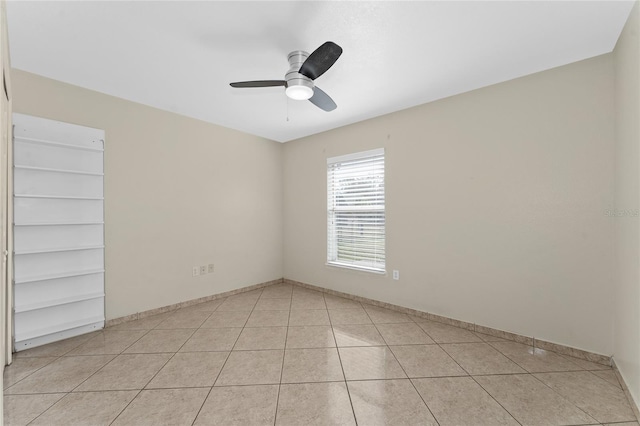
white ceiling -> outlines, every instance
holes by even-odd
[[[9,1],[7,7],[12,66],[26,71],[278,141],[288,141],[402,109],[612,51],[632,7],[633,1],[546,1],[314,2],[195,2],[181,1],[39,2]],[[306,101],[287,100],[283,88],[230,89],[229,82],[262,79],[282,79],[288,68],[287,54],[296,49],[310,52],[329,39],[345,50],[335,65],[315,82],[339,104],[337,110],[327,113]]]

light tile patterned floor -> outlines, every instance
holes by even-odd
[[[280,284],[121,325],[19,353],[5,372],[4,425],[300,425],[531,425],[600,424],[639,425],[611,368],[438,323],[285,284]]]

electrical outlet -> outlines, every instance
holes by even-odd
[[[213,264],[208,264],[208,273],[213,273],[214,271],[214,264],[212,263]]]
[[[399,279],[400,273],[399,275],[399,270],[393,270],[393,279],[395,280],[399,280]]]
[[[200,275],[200,270],[198,266],[194,266],[192,269],[192,276],[194,277]]]
[[[200,275],[205,275],[207,272],[207,267],[203,265],[204,266],[200,266],[199,273],[200,271]]]

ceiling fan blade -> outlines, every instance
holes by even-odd
[[[266,87],[285,86],[287,81],[281,80],[264,80],[262,81],[250,81],[238,82],[230,83],[230,86],[236,88],[255,88]]]
[[[337,106],[330,96],[323,91],[317,87],[314,87],[314,95],[308,100],[312,103],[324,111],[329,112],[335,110]]]
[[[327,41],[313,52],[305,61],[300,68],[299,73],[313,80],[314,80],[326,72],[336,61],[343,52],[342,48],[336,44],[330,41]]]

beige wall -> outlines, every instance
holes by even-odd
[[[282,277],[282,145],[278,143],[23,72],[13,69],[14,111],[106,130],[105,170],[106,314],[108,319],[275,279]],[[192,265],[216,264],[214,274],[192,278]]]
[[[23,72],[14,70],[15,111],[107,130],[106,169],[107,318],[112,318],[264,281],[285,277],[605,354],[614,354],[613,323],[614,227],[622,222],[604,214],[614,207],[614,55],[605,55],[320,134],[284,145]],[[326,158],[379,147],[387,149],[387,270],[400,269],[401,280],[326,266]],[[191,266],[215,262],[216,273],[192,279]]]
[[[613,220],[605,216],[605,210],[613,208],[613,145],[614,131],[613,64],[611,54],[587,60],[287,143],[284,150],[284,217],[285,277],[304,282],[501,329],[604,354],[613,353],[612,324]],[[387,276],[381,276],[326,266],[326,158],[380,147],[386,149]],[[390,270],[400,270],[400,281],[392,280]]]
[[[640,236],[639,217],[633,215],[640,207],[640,61],[640,8],[637,2],[614,50],[616,110],[616,147],[615,206],[623,216],[615,218],[616,252],[616,264],[614,318],[615,322],[614,359],[637,404],[640,405]]]

